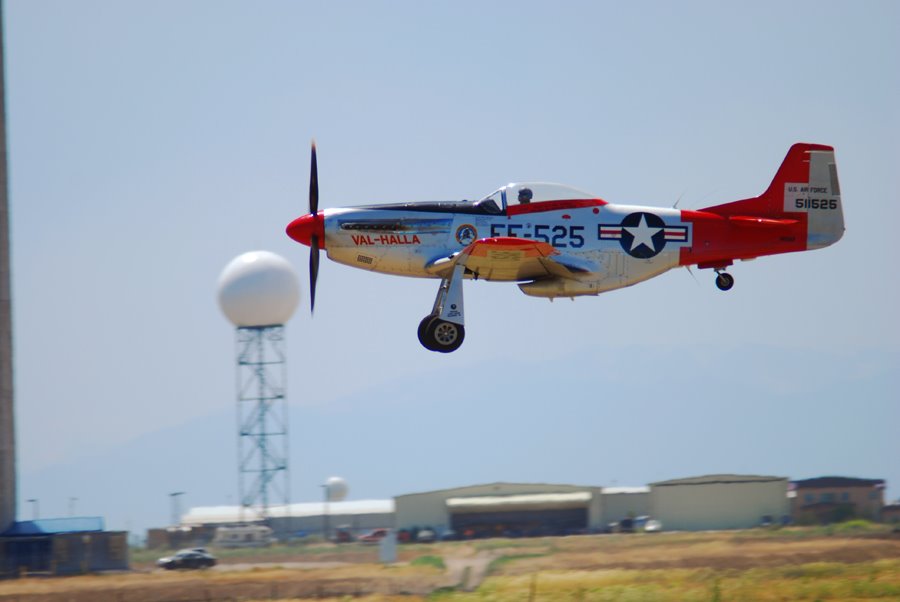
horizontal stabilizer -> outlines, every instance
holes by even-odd
[[[758,227],[774,228],[794,226],[799,221],[795,219],[782,219],[766,218],[750,216],[729,216],[728,221],[737,226]]]

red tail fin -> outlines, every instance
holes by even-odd
[[[844,227],[839,187],[833,146],[805,143],[796,143],[789,150],[782,164],[768,188],[761,196],[709,207],[700,211],[726,216],[746,216],[770,218],[796,217],[800,214],[806,214],[808,226],[807,239],[807,248],[816,248],[829,245],[841,238]]]

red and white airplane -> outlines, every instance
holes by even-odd
[[[463,279],[516,282],[526,295],[549,298],[594,295],[636,284],[683,265],[715,270],[717,287],[725,292],[733,286],[734,277],[725,270],[736,260],[749,260],[761,256],[818,249],[833,244],[843,236],[844,224],[833,146],[803,143],[793,144],[768,189],[760,196],[696,210],[613,204],[587,192],[561,185],[537,182],[510,183],[478,201],[414,202],[318,210],[316,147],[312,146],[309,213],[292,221],[286,231],[292,239],[310,247],[310,295],[313,308],[320,249],[325,249],[330,259],[356,268],[396,275],[440,279],[440,283],[432,311],[419,323],[418,340],[429,350],[447,353],[458,349],[464,340]]]

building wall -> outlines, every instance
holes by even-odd
[[[665,530],[704,530],[749,528],[759,525],[763,516],[769,515],[776,521],[790,513],[787,495],[788,479],[770,481],[748,482],[725,482],[683,485],[651,485],[650,515],[662,521]]]
[[[20,536],[0,538],[0,576],[5,577],[21,576],[31,573],[57,575],[71,575],[106,570],[127,570],[129,566],[127,532],[92,532],[90,533],[61,533],[32,536]]]
[[[886,523],[900,523],[900,504],[892,504],[882,507],[881,520]]]
[[[77,574],[106,570],[127,570],[129,566],[127,538],[127,532],[102,532],[85,534],[78,533],[64,534],[57,534],[52,536],[53,563],[52,570],[56,575]]]
[[[171,550],[194,547],[201,547],[209,544],[215,534],[215,527],[195,526],[194,527],[166,528],[152,528],[147,530],[146,548],[150,549]]]
[[[603,515],[602,522],[604,526],[611,522],[618,521],[624,518],[642,516],[651,514],[650,505],[650,491],[642,493],[602,493],[602,500]]]
[[[796,488],[796,495],[794,499],[792,516],[799,521],[803,516],[803,507],[815,504],[830,504],[841,505],[848,504],[852,505],[853,517],[874,520],[881,520],[881,509],[884,504],[883,496],[884,492],[883,488],[873,487],[848,487],[806,488],[801,486]]]
[[[568,485],[495,483],[398,496],[395,498],[396,520],[396,529],[411,529],[415,527],[431,527],[441,533],[450,528],[450,516],[446,504],[448,498],[557,493],[566,493],[588,491],[593,494],[588,507],[588,522],[590,528],[598,528],[603,525],[601,487],[584,487]]]
[[[346,528],[354,535],[359,535],[374,529],[385,528],[393,528],[395,521],[395,513],[352,514],[336,514],[327,516],[329,531],[332,536],[336,528]],[[273,530],[276,537],[281,538],[301,531],[309,534],[322,535],[326,518],[322,515],[315,516],[291,517],[273,517],[266,522]]]

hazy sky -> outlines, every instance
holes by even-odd
[[[467,340],[451,356],[426,352],[415,339],[418,322],[431,308],[438,282],[381,276],[322,261],[315,318],[305,302],[289,325],[289,397],[297,415],[330,416],[342,462],[329,449],[311,450],[293,466],[294,491],[299,499],[318,499],[320,482],[335,472],[347,476],[355,499],[479,482],[484,479],[631,485],[710,472],[751,472],[800,478],[832,474],[889,479],[889,495],[900,496],[900,343],[898,252],[900,140],[900,6],[895,2],[382,2],[5,0],[5,18],[20,499],[32,498],[29,476],[62,465],[103,462],[140,437],[234,412],[234,332],[216,305],[216,278],[234,255],[264,248],[286,256],[306,280],[307,250],[284,236],[285,224],[306,210],[309,140],[318,139],[321,207],[397,201],[476,198],[514,179],[557,181],[588,190],[609,201],[695,209],[759,194],[767,186],[790,145],[799,140],[835,146],[848,232],[833,248],[736,264],[734,290],[719,292],[709,271],[675,271],[636,287],[574,301],[526,298],[514,285],[466,282]],[[429,473],[405,469],[403,452],[391,457],[394,475],[389,488],[369,484],[372,438],[341,436],[372,429],[384,434],[418,432],[415,448],[429,459]],[[223,502],[237,481],[229,454],[223,482],[188,499],[187,504]],[[69,487],[41,492],[44,514],[64,514],[68,496],[90,497]],[[474,458],[504,458],[467,471],[448,440]],[[641,429],[666,417],[632,449],[621,429]],[[776,444],[764,426],[792,418],[775,430],[793,445]],[[80,508],[84,513],[109,514],[112,500]],[[703,440],[741,442],[727,452]],[[547,465],[546,449],[569,450]],[[615,429],[617,448],[601,447]],[[481,411],[498,425],[479,425]],[[167,490],[157,492],[164,517]]]

